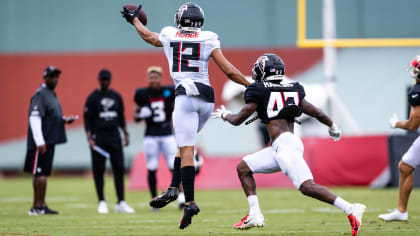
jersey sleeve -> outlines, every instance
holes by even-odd
[[[413,90],[415,89],[411,90],[409,94],[408,95],[408,100],[411,106],[419,106],[420,104],[420,91],[418,90]]]
[[[86,101],[84,109],[84,127],[86,132],[92,131],[92,130],[94,119],[95,114],[94,113],[94,93],[90,95],[89,95]]]
[[[158,37],[159,41],[163,44],[165,44],[169,43],[170,39],[169,34],[172,30],[173,27],[166,26],[168,27],[164,27],[161,31]]]
[[[206,50],[208,53],[210,55],[214,49],[220,48],[220,41],[218,35],[215,33],[211,32],[207,41],[206,42]]]
[[[45,116],[46,108],[46,103],[44,98],[41,92],[37,92],[32,98],[30,103],[29,116],[36,116],[43,117]]]
[[[299,103],[305,98],[306,94],[303,86],[299,83],[297,83],[297,90],[299,97]]]
[[[137,89],[139,90],[136,90],[134,97],[134,102],[135,100],[136,105],[140,107],[145,105],[145,103],[146,103],[144,98],[144,94],[141,89]]]
[[[258,97],[259,93],[258,88],[255,83],[251,84],[250,84],[245,91],[244,98],[244,100],[246,104],[251,103],[258,103]]]

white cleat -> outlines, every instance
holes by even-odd
[[[108,214],[109,212],[106,202],[102,200],[102,201],[99,202],[97,210],[99,214]]]
[[[245,230],[247,230],[254,227],[263,227],[264,225],[264,218],[262,214],[255,215],[251,215],[247,214],[241,221],[233,225],[235,226],[232,226],[236,229]]]
[[[118,213],[135,213],[135,210],[128,205],[125,201],[120,201],[120,203],[116,204],[115,207],[115,212]]]
[[[365,205],[358,203],[354,203],[356,204],[352,204],[353,211],[352,212],[348,217],[350,223],[352,228],[352,236],[353,236],[357,235],[360,231],[360,230],[362,223],[362,218],[365,211],[366,207]]]
[[[408,219],[408,212],[404,212],[404,213],[401,212],[397,209],[393,209],[395,210],[392,210],[388,213],[384,214],[380,214],[378,217],[383,220],[386,221],[407,221]]]

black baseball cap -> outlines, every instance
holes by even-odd
[[[53,65],[49,65],[45,70],[44,68],[43,76],[44,78],[49,77],[55,76],[60,74],[61,72],[61,70],[60,70]]]
[[[99,73],[98,77],[100,81],[101,80],[110,80],[112,76],[110,71],[107,69],[102,69]]]

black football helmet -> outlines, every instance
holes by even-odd
[[[252,72],[252,77],[255,81],[276,80],[282,80],[283,77],[285,73],[285,65],[282,59],[278,56],[274,54],[270,53],[266,53],[258,58],[253,67]]]
[[[200,6],[195,3],[190,2],[183,4],[176,12],[174,18],[174,22],[177,27],[182,30],[187,31],[199,31],[201,28],[204,22],[204,13]]]

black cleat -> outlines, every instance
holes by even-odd
[[[184,209],[184,214],[180,222],[179,227],[180,229],[184,229],[185,228],[189,225],[191,224],[193,216],[198,214],[200,211],[199,207],[194,203],[196,202],[191,202],[190,204],[185,206]]]
[[[174,188],[168,188],[168,190],[162,194],[152,199],[149,203],[150,206],[154,208],[162,208],[166,206],[166,205],[175,200],[178,198],[178,190]]]
[[[58,214],[58,211],[50,209],[49,207],[48,209],[48,206],[44,204],[41,208],[44,212],[44,214]]]

